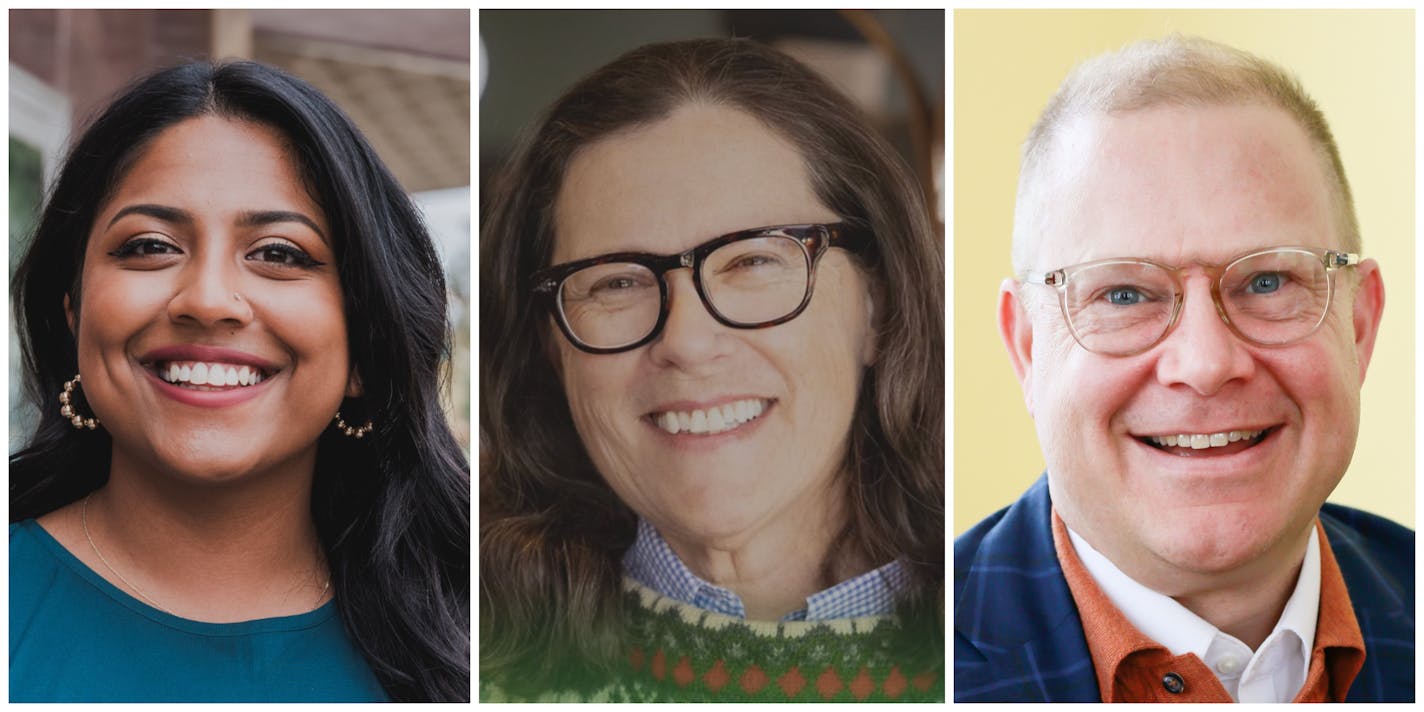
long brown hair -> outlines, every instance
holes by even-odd
[[[942,614],[944,543],[943,246],[918,185],[899,157],[843,95],[805,67],[767,47],[745,40],[705,39],[643,46],[592,73],[557,100],[525,137],[490,197],[481,231],[481,505],[480,550],[481,668],[485,675],[514,671],[525,680],[610,659],[620,624],[620,559],[634,539],[636,516],[610,491],[583,448],[543,340],[549,337],[550,319],[530,300],[530,274],[549,263],[555,238],[553,212],[566,168],[579,149],[618,131],[652,123],[689,101],[716,103],[747,112],[793,143],[804,157],[818,198],[843,219],[869,226],[874,242],[860,257],[876,295],[877,358],[864,377],[847,453],[849,522],[843,536],[873,561],[904,560],[913,572],[916,593],[909,605]]]

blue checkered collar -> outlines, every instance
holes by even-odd
[[[709,611],[740,618],[746,618],[744,605],[736,593],[703,580],[688,568],[651,524],[640,518],[635,542],[623,557],[623,569],[629,577],[670,598]],[[899,597],[909,586],[909,571],[897,560],[806,597],[806,607],[782,617],[784,621],[817,621],[891,614]]]

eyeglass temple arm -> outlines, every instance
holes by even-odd
[[[1062,269],[1045,272],[1022,272],[1017,275],[1017,279],[1022,282],[1052,286],[1061,286],[1067,278]]]
[[[860,226],[844,222],[826,226],[829,237],[829,245],[855,251],[862,249],[871,240],[871,230]]]
[[[1331,250],[1326,253],[1325,258],[1325,262],[1327,269],[1334,269],[1358,265],[1362,257],[1357,253],[1348,253]]]

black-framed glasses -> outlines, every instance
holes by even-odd
[[[1020,281],[1054,287],[1059,293],[1061,310],[1075,340],[1088,351],[1111,356],[1128,356],[1144,352],[1164,340],[1178,320],[1185,294],[1181,273],[1190,267],[1172,267],[1145,259],[1119,258],[1093,261],[1046,272],[1030,272],[1019,275]],[[1218,314],[1234,333],[1247,342],[1265,346],[1281,346],[1305,339],[1318,329],[1330,307],[1333,293],[1332,272],[1359,264],[1359,254],[1308,247],[1285,246],[1254,251],[1233,258],[1224,265],[1202,266],[1213,278],[1211,292]]]
[[[577,349],[596,354],[616,353],[637,348],[651,341],[663,328],[669,312],[669,294],[665,275],[670,269],[691,268],[696,292],[711,315],[725,326],[744,329],[767,328],[798,317],[812,298],[816,265],[830,246],[856,251],[867,243],[871,234],[864,228],[844,222],[760,227],[719,236],[679,254],[661,255],[639,252],[618,252],[552,266],[532,274],[534,292],[549,308],[562,332]]]

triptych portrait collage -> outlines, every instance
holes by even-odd
[[[1414,702],[1415,402],[1416,9],[1245,9],[535,9],[459,6],[428,9],[9,9],[9,702],[477,702]]]

